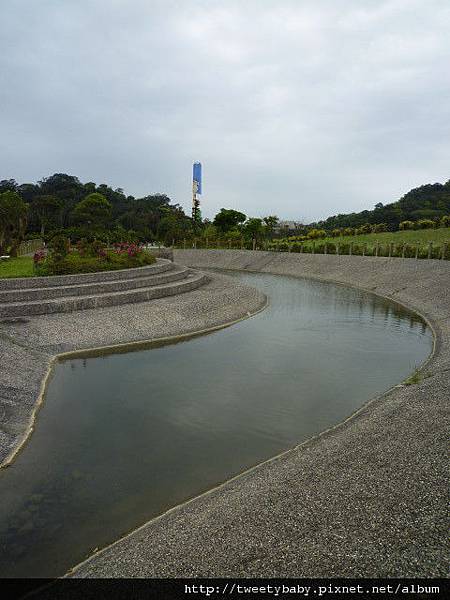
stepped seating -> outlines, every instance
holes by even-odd
[[[157,259],[156,264],[140,268],[88,274],[33,278],[9,279],[0,280],[0,319],[7,317],[18,317],[66,312],[140,302],[162,297],[174,295],[193,290],[206,283],[208,279],[205,275],[175,264],[166,259]]]

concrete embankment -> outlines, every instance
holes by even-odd
[[[450,262],[342,256],[304,255],[241,251],[176,251],[174,260],[187,266],[228,268],[322,279],[359,287],[395,300],[421,313],[434,329],[436,349],[413,385],[400,385],[372,401],[344,422],[301,445],[237,477],[212,491],[166,513],[79,565],[72,575],[76,577],[339,577],[445,577],[447,570],[446,536],[448,399],[450,395]]]
[[[181,282],[161,281],[161,277],[168,277],[167,269],[162,265],[144,269],[145,285],[149,285],[149,271],[153,270],[152,279],[159,296],[155,299],[125,304],[116,307],[115,294],[121,293],[131,275],[134,282],[131,294],[139,295],[143,276],[136,280],[136,273],[122,273],[122,280],[117,280],[118,272],[85,275],[82,282],[77,280],[82,276],[70,276],[52,281],[31,278],[27,280],[0,280],[0,293],[4,302],[7,295],[16,294],[5,307],[21,303],[26,306],[25,317],[0,316],[0,464],[6,466],[31,433],[38,408],[44,397],[45,387],[52,364],[58,356],[98,349],[102,354],[109,348],[113,351],[141,348],[143,343],[191,334],[223,326],[253,314],[265,306],[266,297],[254,289],[219,275],[196,274],[202,277],[202,286],[192,290],[183,272]],[[67,294],[70,286],[70,306],[64,306],[65,310],[73,309],[78,298],[73,290],[75,284],[81,288],[82,294],[89,285],[89,296],[81,296],[81,300],[103,307],[50,314],[35,314],[27,308],[50,302],[58,302],[61,294]],[[168,296],[163,287],[181,284],[175,295]],[[104,290],[112,276],[117,290]],[[173,269],[170,262],[172,276],[184,270],[179,267]],[[58,295],[47,300],[48,291]]]

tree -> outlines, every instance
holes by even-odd
[[[18,186],[17,182],[13,179],[8,179],[10,180],[1,180],[0,183],[0,193],[2,193],[6,191],[17,191]]]
[[[7,191],[0,194],[0,254],[4,254],[7,248],[10,247],[10,256],[17,256],[18,248],[25,235],[27,224],[28,205],[24,203],[22,199],[18,193],[13,191]]]
[[[158,238],[170,246],[172,240],[179,241],[191,233],[192,226],[191,220],[186,217],[182,211],[172,210],[166,208],[158,226]]]
[[[210,223],[206,223],[202,233],[204,238],[210,240],[215,240],[217,237],[217,229],[214,225]]]
[[[79,202],[87,195],[83,185],[77,177],[61,173],[55,173],[55,174],[38,182],[39,187],[38,194],[51,195],[60,199],[63,203],[62,218],[63,226],[67,226],[70,224],[69,219],[75,205]]]
[[[32,210],[36,214],[39,221],[41,235],[44,236],[46,228],[52,221],[55,222],[60,214],[63,206],[62,201],[51,195],[40,195],[35,198],[31,206]]]
[[[226,209],[222,208],[219,213],[215,217],[213,223],[222,233],[225,233],[236,227],[238,225],[245,222],[246,218],[246,215],[238,211],[231,209]]]
[[[258,241],[264,238],[265,230],[262,219],[258,218],[249,218],[244,225],[244,233],[246,237]]]
[[[265,224],[266,230],[266,231],[269,237],[272,238],[274,230],[278,223],[279,219],[277,216],[273,215],[262,218]]]
[[[112,205],[102,194],[96,193],[92,193],[87,196],[76,205],[73,211],[73,217],[76,222],[93,228],[97,227],[104,228],[109,224],[112,214]]]

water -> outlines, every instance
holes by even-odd
[[[68,360],[56,366],[32,438],[10,468],[0,472],[0,577],[57,577],[91,553],[163,511],[300,442],[345,418],[370,398],[402,380],[429,355],[432,345],[431,333],[421,319],[389,302],[362,292],[337,285],[270,275],[233,273],[229,274],[263,290],[270,298],[270,305],[264,312],[231,328],[170,346],[96,358]]]

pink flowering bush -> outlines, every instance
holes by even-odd
[[[45,252],[43,249],[39,249],[41,250],[38,250],[34,253],[33,260],[35,266],[42,262],[45,258]]]
[[[115,244],[113,248],[108,248],[105,243],[95,240],[89,243],[85,240],[80,240],[75,247],[69,248],[66,254],[52,249],[48,256],[35,254],[35,270],[38,275],[59,275],[133,268],[151,264],[155,262],[155,257],[141,246],[134,243],[125,243]],[[58,248],[62,244],[59,240]]]

